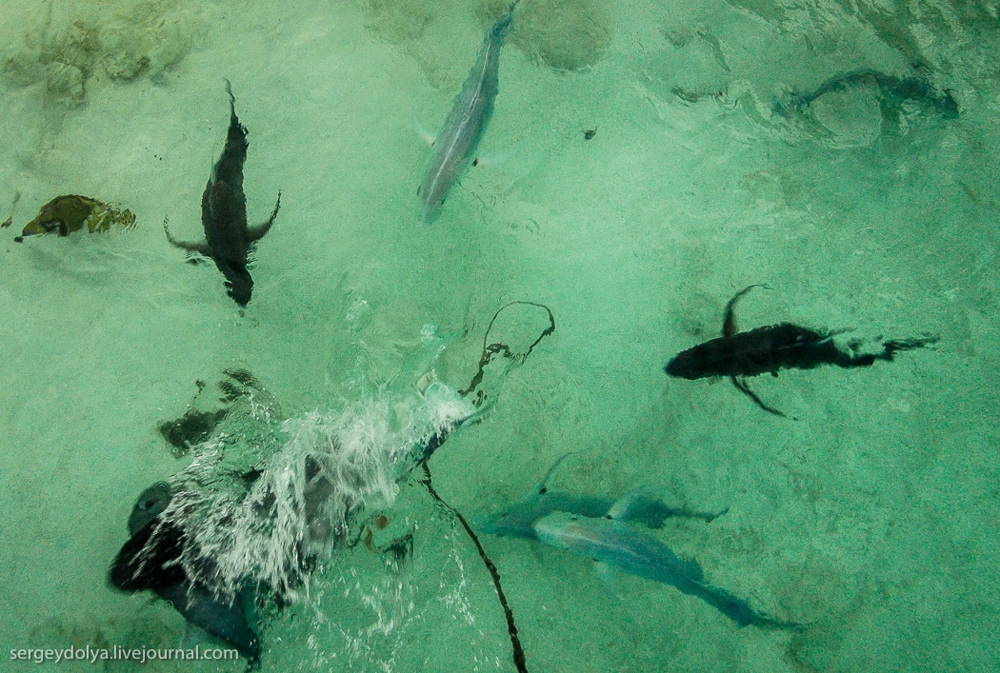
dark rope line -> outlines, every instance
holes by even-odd
[[[507,303],[496,312],[490,322],[483,339],[483,349],[477,372],[471,381],[468,388],[458,393],[465,397],[477,388],[482,381],[485,368],[492,360],[494,355],[499,354],[513,360],[517,360],[518,364],[523,363],[537,345],[547,336],[553,333],[556,327],[553,313],[547,306],[534,302],[518,300]],[[498,316],[506,309],[513,305],[527,305],[542,308],[547,312],[550,324],[528,348],[524,354],[515,355],[506,344],[499,343],[487,344],[490,332]]]
[[[500,575],[495,565],[487,555],[477,536],[461,513],[442,499],[433,487],[431,481],[431,474],[427,463],[422,464],[426,478],[419,481],[425,486],[432,497],[441,505],[453,514],[462,525],[470,538],[475,545],[481,559],[491,575],[493,582],[507,621],[509,637],[511,642],[513,659],[516,668],[519,673],[527,673],[525,655],[518,636],[518,630],[515,624],[513,613],[508,603],[501,585]]]
[[[522,364],[541,341],[555,331],[555,321],[553,313],[547,306],[535,302],[516,300],[501,307],[493,316],[484,335],[482,352],[478,368],[468,387],[458,394],[465,396],[474,391],[482,382],[486,368],[497,354],[509,359],[518,364]],[[427,461],[432,453],[443,443],[447,436],[446,431],[432,437],[419,458],[419,462],[425,474],[425,478],[420,480],[434,500],[447,510],[459,521],[474,544],[481,559],[489,572],[506,618],[512,649],[512,658],[518,673],[527,673],[525,654],[520,642],[513,614],[502,587],[500,573],[485,551],[478,537],[460,512],[442,499],[433,487],[431,474]],[[488,344],[489,336],[496,320],[503,311],[513,305],[526,305],[545,309],[549,319],[549,325],[527,349],[524,353],[514,354],[508,345],[501,343]],[[478,407],[484,397],[481,390],[475,403]],[[510,10],[518,4],[516,0]]]

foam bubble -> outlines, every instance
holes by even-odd
[[[200,447],[192,464],[173,479],[176,494],[162,515],[161,526],[172,525],[183,530],[184,540],[181,562],[188,577],[197,580],[221,596],[232,597],[247,583],[262,583],[284,599],[294,600],[307,591],[311,561],[330,557],[347,536],[350,517],[370,507],[387,507],[396,499],[398,485],[425,456],[425,447],[477,413],[474,406],[452,389],[435,380],[422,391],[394,397],[387,395],[348,405],[341,413],[311,412],[282,422],[280,430],[285,441],[270,457],[258,478],[248,486],[232,475],[223,474],[226,437],[216,437]]]

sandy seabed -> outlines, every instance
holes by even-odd
[[[117,593],[104,580],[138,492],[183,468],[155,429],[184,412],[198,388],[232,366],[253,371],[289,416],[342,405],[412,373],[404,365],[428,333],[445,335],[450,344],[434,366],[441,381],[460,388],[475,371],[487,322],[500,307],[517,298],[546,304],[558,329],[513,373],[487,419],[450,439],[430,460],[436,490],[469,517],[524,498],[560,455],[576,451],[554,477],[560,489],[613,497],[646,483],[679,506],[730,511],[710,524],[678,519],[654,534],[681,555],[698,558],[708,578],[777,617],[808,625],[799,632],[738,628],[709,605],[666,586],[623,575],[620,602],[608,597],[585,560],[532,541],[482,536],[500,572],[531,671],[980,671],[1000,668],[998,412],[1000,97],[993,64],[1000,30],[987,9],[888,13],[834,3],[707,0],[693,4],[522,0],[501,56],[499,93],[477,166],[469,168],[432,225],[420,225],[419,185],[430,154],[419,130],[439,126],[471,66],[498,3],[418,0],[337,2],[35,2],[1,1],[0,218],[14,217],[0,238],[0,656],[18,647],[171,647],[181,641],[184,619],[162,601]],[[262,671],[514,670],[506,626],[489,577],[467,535],[412,481],[386,513],[397,529],[414,530],[413,558],[396,573],[362,545],[333,558],[307,600],[270,617],[262,627]],[[741,329],[788,321],[866,340],[940,334],[939,344],[866,369],[818,368],[751,380],[757,394],[798,421],[765,414],[726,382],[670,380],[661,368],[674,353],[720,334],[725,301],[752,283],[768,284],[739,304]],[[200,237],[200,198],[229,122],[223,76],[232,82],[238,116],[250,131],[245,183],[250,221],[263,221],[282,191],[278,222],[258,246],[253,300],[241,311],[227,296],[213,264],[190,265],[163,237],[163,218],[180,239]],[[790,118],[775,114],[774,103],[859,67],[924,78],[959,101],[959,118],[946,120],[921,101],[899,101],[869,85],[836,90]],[[130,209],[138,218],[134,231],[12,239],[42,206],[62,194],[81,194]],[[241,670],[240,664],[156,662],[145,670]],[[134,663],[61,663],[59,670],[138,671]]]

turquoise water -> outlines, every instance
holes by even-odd
[[[711,522],[675,518],[652,534],[682,557],[698,559],[708,579],[802,631],[741,628],[698,599],[636,576],[617,577],[620,600],[610,597],[587,560],[530,540],[479,536],[502,579],[530,671],[982,671],[1000,667],[997,432],[1000,154],[997,5],[747,0],[687,3],[521,0],[501,56],[496,110],[479,148],[483,161],[467,170],[431,225],[420,225],[419,186],[431,152],[420,136],[443,123],[501,3],[416,0],[333,2],[3,2],[0,26],[0,218],[14,218],[0,233],[0,635],[2,670],[33,669],[7,656],[15,647],[177,647],[185,619],[149,592],[128,596],[107,586],[108,565],[128,536],[128,516],[141,490],[188,467],[192,455],[175,458],[156,426],[186,412],[202,380],[211,388],[227,367],[252,371],[288,419],[339,412],[367,398],[393,405],[413,398],[428,367],[444,385],[461,390],[475,373],[489,319],[512,299],[551,307],[558,327],[505,380],[484,420],[451,436],[429,461],[435,491],[468,519],[525,498],[559,456],[575,451],[553,477],[559,490],[612,498],[649,484],[674,506],[727,513]],[[363,544],[339,550],[315,571],[308,595],[262,619],[262,671],[515,671],[503,611],[477,550],[453,515],[410,478],[392,499],[370,504],[390,522],[373,546],[412,530],[413,555],[393,568]],[[798,421],[767,415],[725,381],[668,379],[662,365],[677,352],[719,335],[725,302],[751,283],[767,284],[739,304],[740,329],[788,321],[814,328],[853,328],[845,340],[940,335],[939,343],[860,370],[825,367],[750,379],[754,392]],[[229,125],[223,77],[229,78],[250,142],[244,181],[250,222],[266,220],[280,189],[283,203],[274,228],[258,245],[253,300],[242,310],[227,296],[214,264],[191,265],[164,239],[163,217],[179,239],[200,237],[200,197]],[[134,212],[135,230],[13,239],[44,204],[63,194],[83,194]],[[959,102],[957,119],[866,82],[827,93],[788,118],[775,114],[774,103],[858,68],[924,79]],[[243,670],[243,663],[50,663],[52,670]]]

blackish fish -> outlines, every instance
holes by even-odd
[[[477,146],[481,136],[492,114],[494,103],[498,90],[499,55],[503,40],[511,24],[515,1],[511,6],[506,16],[495,22],[485,38],[476,62],[469,74],[436,141],[436,151],[419,192],[424,203],[422,222],[429,223],[436,209],[444,202],[448,192],[457,181]]]
[[[612,511],[617,519],[637,522],[653,529],[661,528],[667,518],[676,516],[702,519],[709,523],[729,509],[718,512],[698,512],[685,507],[672,507],[664,503],[653,488],[636,488],[617,501],[607,497],[581,496],[565,492],[552,490],[549,485],[552,474],[569,454],[565,454],[550,468],[543,479],[526,498],[501,511],[477,517],[472,525],[479,531],[503,537],[518,537],[537,540],[534,526],[542,518],[555,512],[564,512],[594,518],[602,517]]]
[[[165,482],[158,482],[144,491],[137,500],[129,519],[130,537],[115,557],[109,572],[109,582],[117,589],[128,592],[150,590],[169,602],[189,623],[233,646],[254,665],[260,658],[259,639],[251,624],[252,611],[247,609],[247,603],[252,600],[252,593],[248,588],[229,602],[216,595],[206,586],[189,578],[180,562],[186,535],[175,525],[160,518],[173,497],[173,489]]]
[[[243,167],[248,149],[247,131],[235,115],[235,100],[230,83],[226,79],[226,90],[230,97],[231,117],[225,147],[221,156],[215,165],[202,197],[202,220],[206,240],[202,242],[185,242],[174,239],[170,233],[165,219],[164,228],[168,241],[176,247],[210,257],[226,278],[227,294],[242,306],[246,306],[251,298],[253,282],[248,270],[249,256],[256,242],[268,233],[280,209],[280,194],[270,217],[262,224],[250,228],[247,223],[246,200],[243,188]]]
[[[769,373],[776,377],[780,369],[809,369],[828,364],[846,368],[871,366],[878,360],[892,361],[896,352],[920,348],[938,341],[936,336],[886,341],[881,352],[863,354],[841,350],[832,339],[838,333],[824,330],[813,330],[789,323],[760,327],[744,332],[737,332],[734,311],[736,302],[757,285],[751,285],[737,293],[726,305],[722,337],[710,340],[680,353],[664,365],[667,375],[693,380],[713,376],[728,376],[736,387],[762,409],[775,415],[786,416],[782,412],[767,405],[748,387],[744,377]]]
[[[779,102],[776,106],[776,111],[783,116],[788,116],[788,112],[801,110],[825,94],[859,86],[871,86],[879,89],[884,107],[889,107],[891,112],[898,109],[905,102],[914,102],[928,107],[947,119],[957,118],[959,114],[958,105],[948,89],[940,92],[926,79],[917,77],[898,77],[870,69],[859,69],[831,77],[812,92],[802,93],[793,93],[787,107]]]

